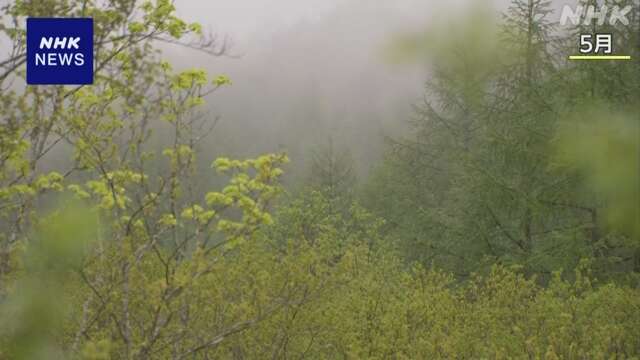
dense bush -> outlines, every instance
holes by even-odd
[[[47,231],[35,252],[40,264],[53,264],[60,257],[70,259],[55,273],[42,273],[40,265],[27,266],[27,276],[17,284],[15,300],[2,308],[12,314],[4,325],[4,349],[28,355],[34,344],[80,358],[325,358],[564,358],[571,359],[639,356],[640,344],[640,291],[636,288],[594,283],[586,263],[567,282],[559,272],[545,288],[519,271],[495,265],[490,272],[461,282],[437,269],[408,268],[375,235],[379,222],[356,206],[344,216],[308,217],[331,202],[318,194],[282,208],[273,225],[217,257],[198,250],[178,263],[171,274],[166,273],[160,254],[141,257],[129,270],[129,291],[120,288],[117,245],[101,253],[105,258],[77,274],[80,257],[75,249],[83,244],[63,239],[89,237],[92,233],[78,228],[70,218],[78,213],[62,214],[56,227]],[[56,311],[53,321],[26,317]],[[121,324],[129,317],[132,324],[126,338]],[[93,272],[94,283],[81,278]],[[364,230],[353,237],[355,224]],[[61,242],[66,245],[50,250]],[[122,303],[126,293],[128,306]]]

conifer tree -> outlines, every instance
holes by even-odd
[[[311,167],[310,182],[312,187],[324,193],[330,199],[336,199],[340,197],[346,197],[350,198],[355,184],[355,178],[353,162],[350,152],[346,149],[340,149],[336,147],[332,138],[330,137],[326,144],[317,147],[313,153]]]

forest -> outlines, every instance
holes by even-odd
[[[499,11],[478,1],[451,29],[447,19],[390,38],[383,54],[397,67],[414,62],[426,67],[420,98],[402,99],[412,106],[405,116],[388,119],[396,131],[385,134],[357,127],[351,132],[324,133],[299,121],[289,134],[291,138],[324,137],[316,143],[270,144],[270,151],[244,156],[260,142],[272,130],[239,126],[226,132],[224,112],[212,113],[209,106],[228,89],[243,85],[221,67],[217,73],[189,65],[189,52],[198,53],[212,63],[234,53],[226,38],[183,16],[173,0],[1,0],[0,5],[0,359],[640,359],[640,0],[577,0],[578,5],[630,7],[626,22],[585,21],[560,27],[555,2],[547,0],[511,0]],[[26,85],[26,18],[93,18],[94,85]],[[579,34],[611,33],[616,54],[630,55],[630,61],[569,61],[577,53]],[[297,117],[322,118],[322,104],[291,102]],[[344,136],[371,146],[370,156],[355,156]],[[237,106],[249,108],[267,103],[258,92],[240,99]],[[352,107],[368,107],[372,115],[381,99],[353,101]],[[168,45],[181,55],[178,62],[165,54]]]

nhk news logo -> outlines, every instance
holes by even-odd
[[[93,83],[93,19],[89,18],[27,18],[27,84],[34,85],[76,85]]]

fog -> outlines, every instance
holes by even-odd
[[[187,20],[201,23],[204,29],[229,40],[231,46],[227,56],[215,57],[173,46],[163,46],[164,55],[179,68],[196,67],[206,69],[210,75],[226,74],[234,84],[208,98],[209,118],[219,117],[219,122],[204,151],[213,155],[248,157],[266,152],[287,151],[295,164],[289,172],[290,178],[305,174],[305,162],[314,148],[331,140],[337,147],[350,150],[357,174],[364,175],[374,161],[381,157],[385,137],[401,134],[412,114],[412,105],[421,100],[428,67],[420,62],[400,65],[388,60],[388,46],[400,35],[424,30],[432,21],[444,22],[459,20],[472,5],[478,5],[478,1],[460,0],[443,2],[435,0],[374,1],[366,0],[283,0],[268,2],[260,0],[216,1],[182,0],[176,4],[180,15]],[[508,0],[494,0],[481,3],[499,10],[505,10]],[[557,7],[567,1],[554,1]]]
[[[406,0],[395,2],[352,0],[321,0],[264,2],[260,0],[224,1],[203,1],[190,0],[178,2],[178,11],[186,19],[200,22],[204,28],[231,39],[230,57],[212,57],[176,47],[164,47],[165,55],[179,67],[203,67],[212,75],[225,74],[232,79],[233,85],[217,93],[209,100],[211,117],[220,116],[220,121],[204,151],[238,157],[251,156],[268,151],[286,150],[294,163],[305,162],[314,147],[332,140],[338,147],[350,149],[357,173],[365,173],[372,161],[380,157],[384,137],[397,135],[402,131],[412,110],[411,105],[421,99],[426,67],[421,64],[397,65],[388,60],[386,49],[397,35],[422,29],[432,18],[464,11],[465,1],[450,2]],[[305,166],[292,166],[300,173],[304,173]]]

